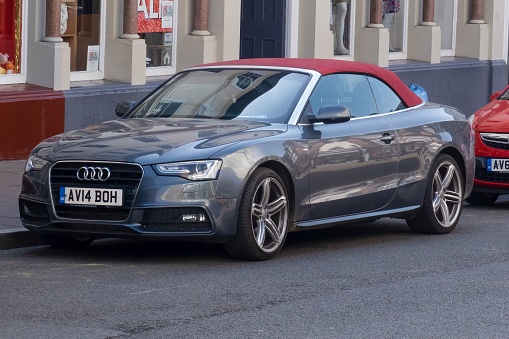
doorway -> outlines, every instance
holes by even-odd
[[[286,0],[241,0],[241,7],[240,49],[240,59],[253,58],[281,58],[285,56],[285,38],[286,16]]]

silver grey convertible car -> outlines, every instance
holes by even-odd
[[[458,224],[464,199],[472,190],[474,166],[473,134],[465,116],[455,108],[422,101],[393,72],[371,65],[346,61],[310,59],[248,59],[197,66],[178,73],[137,104],[123,103],[116,107],[119,119],[51,137],[35,147],[27,161],[19,201],[21,220],[25,227],[42,235],[49,245],[60,247],[83,247],[100,238],[125,238],[183,240],[221,243],[232,257],[251,260],[270,260],[282,249],[288,232],[391,217],[405,219],[412,231],[428,233],[448,233]]]

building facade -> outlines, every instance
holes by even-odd
[[[393,70],[408,84],[417,83],[427,90],[430,101],[456,106],[469,115],[487,102],[490,94],[508,85],[509,17],[509,0],[42,0],[0,0],[0,155],[0,160],[26,158],[33,145],[52,135],[114,118],[114,107],[118,101],[138,101],[174,73],[187,67],[208,62],[257,57],[298,57],[336,59],[367,62]]]

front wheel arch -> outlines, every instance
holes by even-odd
[[[235,235],[233,239],[223,245],[228,254],[234,258],[252,260],[266,260],[274,258],[279,252],[283,246],[288,232],[288,227],[293,221],[288,197],[291,196],[282,177],[272,169],[265,167],[258,167],[247,180],[247,184],[243,189],[239,204]]]

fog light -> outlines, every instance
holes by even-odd
[[[203,222],[207,221],[206,216],[206,215],[202,213],[197,213],[199,214],[183,214],[182,217],[182,221],[185,222]]]

